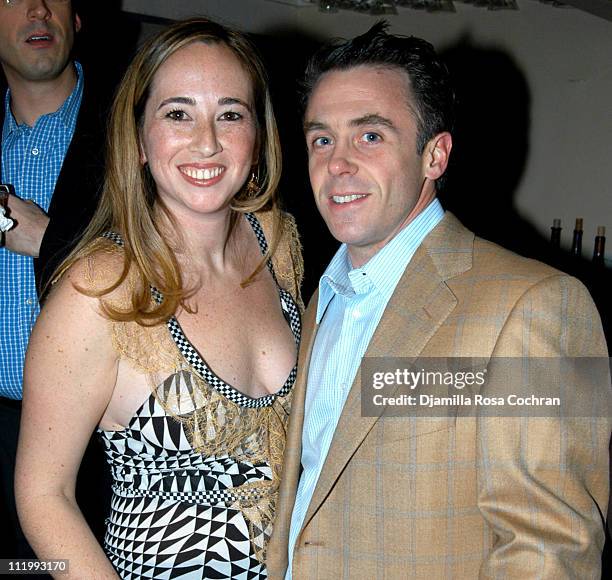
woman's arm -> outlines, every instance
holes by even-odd
[[[74,286],[87,287],[86,264],[81,261],[70,270],[51,294],[33,330],[26,358],[23,405],[16,470],[15,493],[19,515],[25,534],[40,559],[68,559],[69,574],[61,578],[118,578],[82,515],[75,500],[75,482],[80,463],[90,437],[108,405],[116,381],[118,360],[112,345],[109,322],[100,314],[97,299],[83,295]]]

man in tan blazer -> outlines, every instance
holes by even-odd
[[[429,44],[419,39],[392,37],[381,23],[357,39],[323,48],[307,67],[304,127],[308,146],[310,175],[316,203],[333,236],[343,243],[325,273],[306,313],[274,534],[268,548],[268,574],[272,579],[529,578],[599,578],[608,492],[609,415],[577,417],[551,412],[549,417],[492,416],[457,411],[445,417],[390,416],[387,408],[369,418],[362,413],[361,357],[405,357],[406,361],[431,357],[483,357],[490,362],[503,357],[608,357],[597,310],[585,288],[576,280],[542,264],[518,256],[476,237],[440,207],[434,195],[450,156],[453,96],[444,67]],[[501,378],[486,380],[480,394],[503,398],[513,386]],[[580,382],[571,385],[578,398],[590,398]],[[493,127],[482,146],[494,147],[497,136]],[[543,384],[528,385],[538,395]]]

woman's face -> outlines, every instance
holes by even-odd
[[[256,122],[251,79],[231,50],[222,44],[207,44],[194,42],[171,55],[155,74],[146,106],[141,134],[141,161],[148,164],[157,187],[158,196],[177,218],[226,211],[232,198],[244,184],[256,159]]]

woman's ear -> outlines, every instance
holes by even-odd
[[[252,157],[252,161],[251,166],[255,166],[259,165],[260,161],[261,145],[260,132],[259,134],[259,130],[256,135],[253,151]]]
[[[142,141],[139,136],[138,143],[139,153],[140,163],[144,166],[147,162],[147,158]]]

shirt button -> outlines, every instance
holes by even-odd
[[[33,154],[31,155],[37,156],[39,154],[39,150],[36,146],[35,148],[33,148],[31,152]]]
[[[361,317],[361,313],[360,310],[357,309],[352,312],[353,319],[359,319]]]
[[[32,305],[34,304],[34,300],[31,298],[27,298],[25,302],[26,302],[27,305]]]

